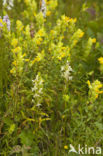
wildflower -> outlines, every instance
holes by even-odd
[[[37,35],[43,37],[45,34],[45,32],[43,28],[41,29],[37,32]]]
[[[96,43],[96,38],[93,38],[92,41],[92,43]]]
[[[37,56],[32,62],[33,65],[35,62],[39,62],[40,61],[44,58],[45,54],[44,53],[44,49],[42,52],[37,54]]]
[[[103,64],[103,57],[100,57],[98,60],[100,64]]]
[[[73,46],[75,46],[77,44],[78,40],[74,40],[73,42]]]
[[[43,15],[43,17],[46,17],[46,5],[45,0],[41,0],[41,11]]]
[[[12,52],[17,53],[21,52],[22,50],[22,48],[20,47],[16,47],[16,48],[12,50]]]
[[[14,68],[10,70],[10,72],[12,75],[15,71],[14,70]]]
[[[0,15],[0,28],[4,27],[3,26],[3,21]]]
[[[47,11],[46,14],[46,16],[50,16],[51,15],[51,11]]]
[[[10,10],[11,10],[14,5],[14,0],[8,0],[10,1],[6,0],[3,0],[3,5],[4,7],[7,3],[7,9]]]
[[[24,53],[23,56],[24,58],[26,55],[26,53]]]
[[[21,21],[19,20],[17,20],[16,23],[16,27],[18,31],[22,31],[24,27]]]
[[[63,52],[58,58],[59,60],[63,60],[61,59],[66,56],[66,53]]]
[[[67,23],[68,23],[70,19],[70,18],[64,15],[63,14],[62,19]]]
[[[90,81],[88,79],[87,83],[90,88]]]
[[[11,45],[15,48],[16,47],[18,43],[18,39],[14,38],[11,43]]]
[[[68,147],[67,144],[66,146],[65,144],[64,149],[66,149],[67,151]]]
[[[43,82],[44,82],[41,76],[40,77],[40,73],[39,72],[36,76],[35,80],[32,80],[33,84],[33,87],[31,89],[33,93],[33,97],[32,101],[33,103],[36,102],[36,106],[40,107],[39,106],[41,105],[43,92]]]
[[[10,24],[11,26],[10,21],[8,15],[7,15],[3,17],[3,23],[4,21],[7,25],[7,28],[10,32]]]
[[[26,4],[27,6],[30,2],[30,0],[24,0],[24,1]]]
[[[8,15],[4,16],[3,15],[3,20],[0,16],[0,28],[2,28],[6,22],[6,25],[9,32],[10,30],[10,21]]]
[[[69,64],[68,60],[66,64],[66,65],[61,67],[62,77],[63,77],[67,80],[65,81],[72,80],[71,72],[73,71],[70,65]]]
[[[14,65],[17,66],[17,62],[15,61],[11,63]]]
[[[26,62],[29,62],[31,60],[29,59],[25,59]]]
[[[92,101],[92,102],[96,100],[96,99],[100,96],[98,95],[103,93],[103,91],[100,90],[103,86],[101,82],[97,80],[96,80],[92,83],[89,82],[91,81],[87,81],[89,89],[89,93],[90,101]]]
[[[79,36],[81,39],[84,35],[84,32],[81,32]]]
[[[76,23],[77,19],[76,18],[72,19],[74,18],[69,18],[69,22],[72,23]]]
[[[36,44],[39,45],[41,44],[41,42],[43,39],[41,37],[37,39]]]

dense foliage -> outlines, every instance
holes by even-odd
[[[0,156],[12,156],[16,155],[25,156],[65,156],[69,155],[69,143],[77,147],[79,143],[83,146],[87,145],[95,147],[98,146],[103,147],[103,44],[103,30],[101,29],[103,25],[103,19],[102,15],[103,7],[103,2],[95,0],[86,1],[78,0],[73,1],[67,0],[48,0],[44,1],[28,0],[15,0],[17,1],[9,0],[1,0],[0,3],[0,78]]]

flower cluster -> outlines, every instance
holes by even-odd
[[[75,47],[75,46],[82,37],[83,37],[84,33],[81,29],[78,29],[73,35],[70,40],[71,44],[70,49],[71,47],[71,49]]]
[[[87,82],[89,89],[89,97],[91,102],[93,102],[98,98],[99,94],[102,94],[103,92],[102,90],[100,90],[103,86],[101,82],[97,80],[96,80],[92,83],[90,83],[89,79]]]
[[[1,28],[6,24],[8,31],[10,31],[10,25],[11,25],[8,15],[4,15],[6,16],[3,16],[3,20],[0,16],[0,28]]]
[[[32,90],[33,94],[33,98],[32,101],[35,105],[36,103],[36,106],[39,106],[37,107],[41,106],[42,101],[43,89],[43,82],[44,82],[39,72],[36,76],[35,80],[32,80],[33,84]]]
[[[103,57],[101,57],[98,59],[99,63],[103,65]]]
[[[12,61],[13,66],[11,70],[10,69],[10,73],[11,73],[15,76],[17,76],[17,74],[20,76],[23,70],[24,58],[25,55],[22,54],[22,48],[23,47],[19,46],[19,40],[17,38],[13,38],[11,42],[12,47],[13,47],[12,51],[13,55],[13,63]]]
[[[10,1],[6,0],[3,0],[3,6],[7,6],[7,9],[10,10],[11,10],[14,5],[14,0],[8,0]]]
[[[73,76],[72,78],[71,73],[73,71],[68,61],[67,61],[66,65],[65,65],[61,67],[62,77],[64,77],[67,82],[69,81],[67,80],[72,80]]]

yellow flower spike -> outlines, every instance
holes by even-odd
[[[66,149],[67,151],[68,147],[67,144],[66,146],[65,144],[64,149]]]
[[[100,57],[98,60],[100,64],[103,64],[103,57]]]
[[[92,41],[92,43],[96,43],[96,38],[93,38]]]
[[[16,47],[18,43],[18,39],[14,38],[11,43],[11,45],[15,48]]]

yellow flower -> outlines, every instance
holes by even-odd
[[[43,35],[44,37],[45,33],[44,29],[40,29],[37,33],[38,35],[42,37]]]
[[[30,0],[24,0],[25,3],[28,4],[30,3]]]
[[[15,61],[11,63],[14,65],[17,66],[17,62]]]
[[[16,47],[18,43],[18,39],[14,38],[11,43],[12,46],[15,47]]]
[[[93,38],[92,41],[92,43],[96,43],[96,38]]]
[[[65,21],[68,22],[69,22],[69,17],[65,16]]]
[[[42,52],[37,54],[37,56],[32,62],[33,65],[36,61],[37,62],[41,61],[44,57],[45,55],[44,50],[43,49]]]
[[[103,57],[100,57],[98,60],[100,64],[103,64]]]
[[[47,11],[46,14],[46,16],[50,16],[51,15],[51,11]]]
[[[36,16],[36,12],[34,12],[33,15]]]
[[[46,5],[48,5],[52,2],[50,1],[48,1],[46,0]]]
[[[12,52],[17,53],[22,51],[22,48],[20,47],[16,47],[16,48],[12,50]]]
[[[88,79],[87,83],[89,87],[90,85],[90,81]]]
[[[67,55],[64,53],[62,53],[61,56],[58,57],[59,60],[63,60],[61,59]]]
[[[0,17],[0,23],[3,24],[4,24],[2,19]]]
[[[37,56],[32,62],[33,65],[35,62],[39,62],[40,60],[39,56],[38,58]]]
[[[12,75],[14,73],[14,69],[11,69],[10,72]]]
[[[74,21],[75,24],[77,22],[77,18],[74,18],[73,22]]]
[[[64,149],[68,149],[68,146],[66,145],[65,144]]]
[[[31,60],[29,59],[25,59],[26,62],[29,62]]]
[[[102,88],[103,85],[101,84],[99,84],[98,87],[99,89]]]
[[[23,56],[24,58],[26,55],[26,53],[24,53]]]
[[[81,39],[84,35],[84,32],[81,32],[79,36]]]
[[[98,94],[96,94],[95,98],[97,99],[98,98]]]
[[[50,33],[53,34],[56,32],[53,30],[51,30]]]
[[[103,92],[103,91],[99,91],[99,94],[102,94]]]
[[[73,43],[74,46],[77,44],[78,40],[74,40]]]
[[[64,50],[67,48],[65,47],[60,48],[63,50]]]
[[[77,19],[77,18],[72,19],[74,18],[69,18],[69,22],[71,22],[72,24],[72,22],[76,23]]]
[[[38,40],[37,38],[36,44],[39,45],[40,45],[42,40],[44,39],[40,38]]]

